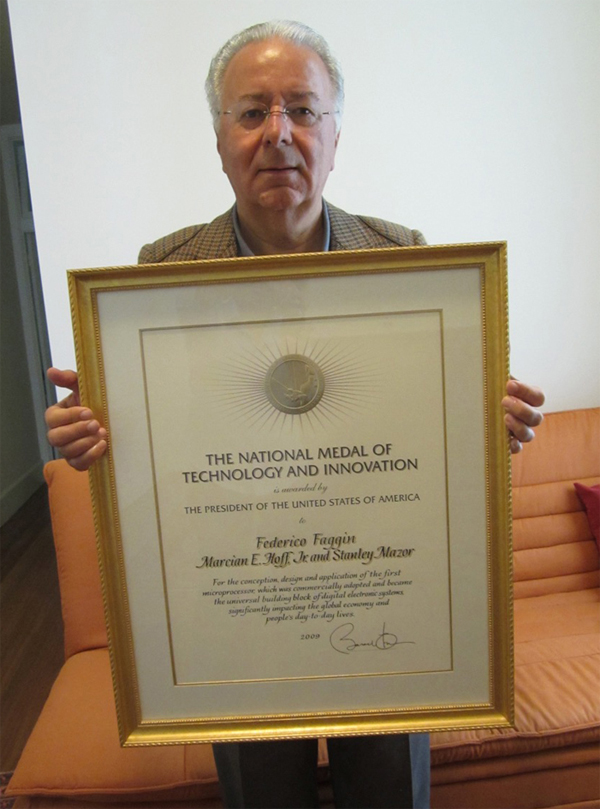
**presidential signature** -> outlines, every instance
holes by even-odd
[[[382,630],[374,639],[362,642],[358,642],[353,636],[355,629],[354,623],[345,623],[333,630],[330,636],[330,643],[334,650],[340,653],[349,654],[359,649],[384,651],[400,645],[416,645],[411,641],[402,641],[392,632],[387,632],[385,621]]]

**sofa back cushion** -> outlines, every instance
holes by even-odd
[[[104,614],[88,475],[74,470],[63,459],[46,463],[44,474],[48,487],[51,518],[56,551],[64,629],[65,657],[69,657],[78,652],[107,646],[107,637]]]
[[[548,414],[536,432],[536,439],[513,459],[513,529],[515,598],[527,597],[592,588],[600,586],[599,554],[584,510],[573,485],[577,481],[589,486],[600,482],[600,407]]]

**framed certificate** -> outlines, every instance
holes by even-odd
[[[231,259],[72,271],[69,278],[82,397],[109,429],[109,452],[90,472],[121,739],[127,745],[325,736],[509,725],[513,718],[509,448],[500,405],[508,375],[506,260],[503,242]]]

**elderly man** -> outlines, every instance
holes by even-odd
[[[235,193],[235,207],[209,224],[188,227],[141,249],[140,263],[251,255],[370,248],[424,244],[421,233],[382,220],[349,215],[323,201],[322,192],[335,160],[343,102],[342,74],[322,37],[299,23],[275,22],[251,27],[230,39],[213,59],[206,85],[222,164]],[[429,788],[428,738],[424,734],[333,739],[328,741],[331,775],[337,807],[427,807]],[[316,740],[214,745],[215,757],[226,801],[229,806],[265,807],[318,806],[316,780]],[[107,434],[89,409],[80,406],[75,372],[49,369],[50,381],[73,392],[47,411],[48,439],[76,469],[85,470],[106,451]],[[538,409],[545,400],[540,390],[510,379],[503,404],[513,452],[533,438],[532,428],[542,420]]]

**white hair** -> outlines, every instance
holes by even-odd
[[[221,111],[221,99],[224,75],[231,60],[242,48],[251,43],[258,42],[273,38],[279,38],[310,49],[320,57],[325,66],[333,86],[334,94],[336,131],[340,130],[344,101],[344,81],[340,65],[332,53],[327,42],[323,37],[308,26],[295,21],[276,20],[258,24],[245,29],[232,37],[221,47],[211,62],[205,85],[206,93],[215,129],[218,131]]]

